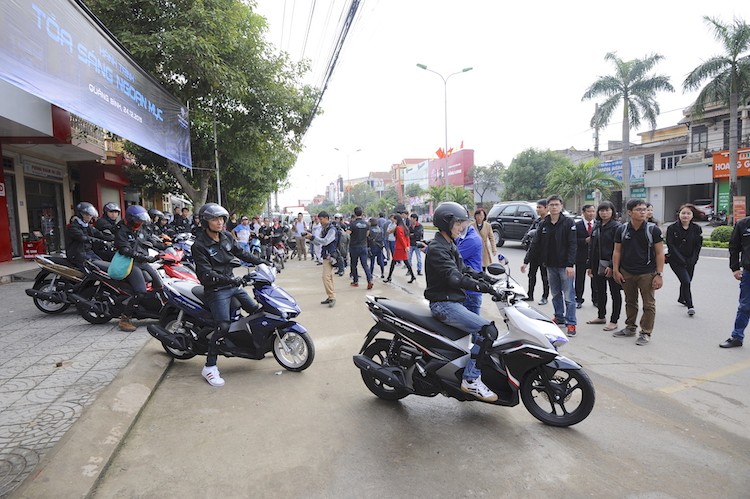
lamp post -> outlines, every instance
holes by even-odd
[[[444,179],[444,184],[447,188],[448,182],[448,128],[447,99],[447,85],[448,79],[452,76],[470,71],[474,68],[470,67],[467,67],[459,71],[452,73],[445,77],[440,73],[430,69],[425,64],[418,63],[417,67],[435,74],[440,77],[444,84],[444,140],[444,145],[445,147],[444,152],[445,156]]]
[[[348,191],[347,192],[347,203],[350,204],[351,202],[351,189],[349,168],[350,164],[350,155],[361,151],[361,148],[351,152],[345,152],[340,149],[336,147],[334,149],[339,152],[344,152],[346,156],[347,176]]]

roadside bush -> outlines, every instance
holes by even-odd
[[[708,240],[704,240],[703,247],[706,248],[722,248],[727,249],[729,244],[728,242],[716,241]]]
[[[728,226],[720,226],[712,230],[711,236],[711,241],[729,242],[734,227]]]

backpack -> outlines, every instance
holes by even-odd
[[[370,236],[372,244],[382,248],[384,244],[383,235],[383,231],[380,227],[376,226],[372,226],[370,229]]]
[[[338,226],[336,228],[337,231],[336,236],[336,245],[340,252],[346,252],[347,248],[346,247],[350,240],[350,236],[342,227]]]

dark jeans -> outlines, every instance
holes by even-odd
[[[465,292],[466,297],[463,304],[468,310],[480,316],[481,307],[482,303],[482,294],[473,292]]]
[[[738,308],[735,320],[734,328],[731,334],[732,337],[744,341],[744,332],[750,320],[750,270],[744,269],[738,286],[740,291]]]
[[[374,266],[376,260],[381,270],[381,277],[384,273],[384,262],[383,247],[375,245],[370,245],[370,264],[369,268],[371,276],[373,274]]]
[[[587,266],[585,262],[575,264],[575,285],[576,303],[582,303],[585,301],[583,297],[585,289],[585,285],[587,274]],[[593,280],[591,282],[591,297],[592,303],[597,303],[597,295],[595,291],[595,284]]]
[[[622,307],[622,287],[611,276],[609,278],[595,274],[592,278],[592,283],[597,293],[597,297],[596,301],[597,305],[599,319],[606,319],[607,288],[608,286],[612,300],[612,310],[609,322],[616,324],[619,320]]]
[[[670,263],[670,267],[680,282],[679,301],[685,304],[689,308],[693,308],[693,303],[691,289],[691,283],[694,271],[694,265],[687,266],[674,263]]]
[[[548,279],[547,270],[545,266],[534,263],[530,263],[528,279],[529,279],[529,283],[528,296],[532,299],[534,294],[534,290],[537,280],[537,271],[541,272],[541,278],[543,287],[543,291],[542,298],[546,299],[549,295],[549,283]]]
[[[206,290],[205,295],[205,303],[211,312],[213,319],[219,323],[219,326],[209,341],[209,347],[207,355],[206,366],[212,366],[216,365],[219,341],[226,335],[231,318],[231,303],[233,297],[237,298],[242,308],[248,312],[254,311],[258,305],[254,298],[247,293],[243,288],[236,286],[232,286],[216,290]]]
[[[365,246],[350,246],[351,266],[351,270],[353,282],[357,283],[359,279],[358,268],[358,262],[361,264],[366,276],[368,283],[372,281],[372,276],[370,268],[368,265],[368,248]]]

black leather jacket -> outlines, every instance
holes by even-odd
[[[69,261],[79,267],[86,259],[86,253],[96,249],[104,248],[104,241],[113,241],[113,237],[102,233],[91,224],[84,226],[80,223],[77,216],[72,223],[66,227],[66,256]]]
[[[232,283],[234,279],[232,260],[236,257],[247,262],[257,265],[266,261],[243,249],[228,231],[221,231],[218,243],[210,238],[204,230],[199,232],[192,247],[192,253],[195,263],[197,276],[203,286],[210,290]]]
[[[425,260],[426,286],[424,297],[431,302],[449,301],[454,302],[463,302],[465,298],[464,289],[479,291],[479,280],[482,274],[475,271],[464,264],[455,244],[438,233],[429,244]]]
[[[614,220],[611,220],[602,226],[600,221],[595,225],[591,235],[591,242],[589,246],[589,256],[587,265],[595,274],[598,270],[599,260],[613,261],[614,240],[617,230],[621,227],[620,223]]]
[[[97,219],[94,225],[96,229],[102,232],[109,231],[113,237],[115,233],[115,229],[117,222],[112,220],[105,215]]]
[[[115,231],[115,249],[122,255],[131,257],[135,262],[140,263],[148,261],[148,245],[146,244],[147,236],[144,232],[142,227],[136,230],[134,230],[121,220],[116,226]]]

